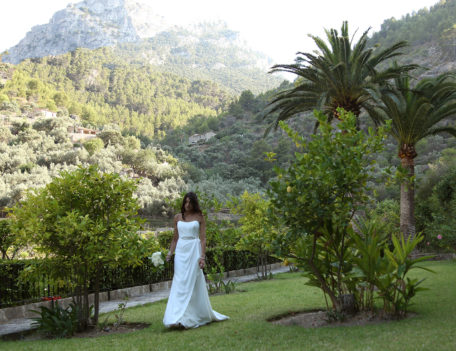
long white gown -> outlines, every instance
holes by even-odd
[[[174,262],[174,274],[170,293],[164,317],[163,322],[166,327],[181,325],[186,328],[195,328],[211,322],[224,320],[230,318],[213,310],[211,306],[202,269],[199,266],[199,259],[201,256],[201,245],[199,237],[199,221],[194,221],[186,222],[182,221],[178,221],[177,225],[179,237],[176,246]]]

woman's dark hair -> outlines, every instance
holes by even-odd
[[[190,199],[190,203],[194,212],[201,214],[202,214],[202,212],[199,206],[199,204],[197,196],[194,192],[189,192],[184,196],[181,208],[182,219],[186,220],[185,219],[184,215],[185,209],[185,205],[187,197],[188,198]]]

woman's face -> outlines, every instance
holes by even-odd
[[[193,208],[189,198],[188,196],[185,200],[185,206],[184,204],[185,211],[190,212],[191,212]]]

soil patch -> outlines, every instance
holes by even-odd
[[[295,325],[307,328],[329,327],[346,326],[359,326],[382,323],[399,320],[398,319],[384,316],[370,312],[361,312],[354,315],[347,315],[343,321],[331,321],[328,316],[327,312],[324,310],[308,310],[304,311],[291,312],[270,318],[268,321],[274,324],[289,326],[287,325]],[[405,318],[408,318],[416,316],[414,313],[408,313]]]

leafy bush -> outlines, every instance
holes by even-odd
[[[0,249],[1,259],[14,259],[14,258],[21,247],[18,242],[17,238],[11,230],[10,227],[10,219],[5,219],[0,221]]]
[[[43,306],[40,307],[40,311],[33,311],[41,316],[37,318],[33,318],[34,322],[33,325],[38,327],[38,330],[49,336],[59,338],[71,337],[78,329],[78,316],[79,310],[77,305],[71,304],[66,308],[61,308],[57,302],[53,302],[50,308]],[[92,304],[91,308],[93,308]]]
[[[417,229],[425,233],[425,239],[421,247],[424,251],[430,249],[456,252],[456,164],[455,160],[456,150],[452,149],[447,149],[443,154],[430,168],[426,173],[420,185],[417,195],[417,206],[416,211]]]
[[[60,177],[56,178],[44,188],[28,194],[27,199],[14,207],[12,213],[13,222],[12,231],[18,234],[30,244],[35,246],[36,251],[53,259],[41,260],[37,266],[24,270],[22,278],[26,280],[33,278],[39,279],[43,272],[67,286],[75,289],[74,294],[81,312],[78,316],[80,326],[83,330],[89,324],[88,283],[93,282],[95,312],[94,313],[94,324],[98,321],[99,301],[103,267],[133,266],[142,264],[141,259],[149,253],[151,241],[142,240],[137,233],[143,221],[137,216],[138,202],[133,196],[137,182],[123,179],[117,174],[103,173],[95,165],[87,168],[81,167],[73,172],[62,172]]]
[[[382,230],[382,224],[374,221],[363,220],[358,223],[358,233],[352,232],[354,255],[352,259],[355,265],[353,269],[359,279],[357,300],[360,308],[370,310],[374,310],[374,290],[378,290],[378,296],[383,302],[383,311],[387,314],[401,316],[405,315],[413,297],[425,288],[418,287],[423,280],[412,279],[407,276],[410,270],[416,268],[427,269],[416,264],[430,258],[429,256],[415,259],[410,258],[410,255],[418,244],[423,240],[423,236],[419,234],[406,240],[401,232],[391,237],[393,248],[392,252],[389,247],[389,239],[390,235]]]
[[[383,298],[384,306],[384,310],[400,316],[405,315],[411,299],[420,291],[425,290],[419,286],[423,280],[413,279],[406,277],[410,270],[414,268],[418,268],[430,271],[429,269],[415,265],[430,258],[430,256],[422,257],[415,259],[411,259],[410,255],[419,242],[423,241],[423,236],[419,234],[412,238],[404,239],[404,236],[401,232],[399,239],[395,236],[392,237],[394,248],[392,252],[386,247],[385,252],[388,262],[387,273],[378,277],[376,285],[379,290],[379,295]]]
[[[339,109],[340,121],[335,128],[327,122],[327,116],[316,111],[315,116],[319,126],[317,133],[308,141],[281,121],[280,125],[300,149],[289,168],[277,170],[278,179],[271,182],[271,189],[268,193],[273,207],[288,229],[286,233],[278,237],[276,254],[286,258],[304,269],[310,279],[309,283],[318,287],[330,298],[334,310],[341,311],[344,307],[343,301],[346,294],[354,294],[356,290],[356,277],[352,277],[352,253],[350,246],[351,221],[354,215],[367,200],[367,182],[371,180],[373,163],[368,156],[382,149],[386,129],[380,127],[377,133],[370,129],[367,134],[356,129],[356,116]]]
[[[173,231],[162,231],[158,233],[157,238],[158,241],[161,248],[168,250],[170,247],[172,239],[174,234]]]
[[[270,209],[270,202],[266,200],[259,194],[249,194],[246,190],[239,201],[234,201],[231,205],[231,211],[236,214],[240,214],[241,218],[239,219],[241,234],[240,239],[235,247],[240,250],[247,250],[257,255],[257,267],[262,279],[267,279],[268,275],[267,268],[267,259],[272,250],[272,243],[278,235],[279,231],[278,223],[274,217],[268,212]]]

